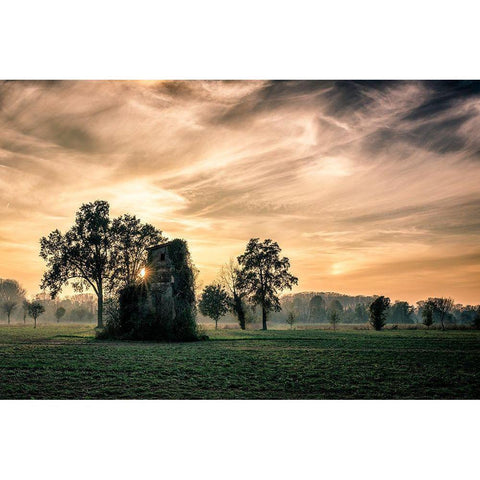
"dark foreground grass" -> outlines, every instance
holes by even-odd
[[[178,344],[126,343],[95,340],[93,326],[54,325],[36,328],[15,326],[0,327],[0,399],[299,399],[480,399],[480,333],[472,331],[341,331],[337,332],[316,330],[249,331],[223,330],[207,332],[211,339],[204,342]]]

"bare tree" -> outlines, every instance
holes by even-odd
[[[221,269],[219,276],[219,282],[229,294],[230,298],[230,310],[236,315],[242,330],[245,330],[246,326],[246,306],[244,300],[246,294],[245,290],[240,287],[242,272],[237,262],[231,258],[228,263],[224,264]]]

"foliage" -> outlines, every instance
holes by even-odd
[[[37,320],[38,317],[45,312],[45,309],[43,305],[38,301],[34,301],[28,304],[28,315],[34,319],[34,328],[36,328],[36,324]]]
[[[236,263],[232,258],[228,263],[223,265],[220,272],[220,284],[226,289],[230,296],[229,301],[231,310],[237,318],[241,329],[245,331],[246,325],[246,305],[244,299],[246,292],[242,287],[241,279],[242,273],[237,261]]]
[[[423,306],[422,311],[422,317],[423,323],[428,329],[433,323],[433,314],[434,308],[431,302],[427,301]]]
[[[315,295],[310,299],[309,306],[309,316],[311,321],[317,322],[321,322],[325,320],[326,312],[326,305],[324,300],[321,295]]]
[[[296,322],[296,316],[294,312],[293,311],[288,311],[286,322],[290,327],[292,330],[293,326]]]
[[[135,216],[126,215],[110,221],[108,202],[98,200],[94,202],[83,204],[76,214],[75,223],[64,235],[58,230],[53,231],[46,237],[42,237],[40,241],[41,246],[40,255],[47,263],[47,270],[43,276],[41,287],[49,290],[53,299],[71,280],[75,290],[81,292],[85,288],[92,288],[97,297],[98,309],[98,327],[103,327],[103,304],[104,292],[116,291],[135,279],[146,256],[146,248],[159,239],[163,239],[160,232],[150,225],[142,225]]]
[[[229,306],[229,297],[223,286],[217,284],[213,284],[205,287],[203,291],[198,305],[199,309],[202,314],[211,318],[215,321],[215,329],[217,329],[219,318],[223,316],[228,312]]]
[[[110,313],[107,317],[105,329],[98,332],[98,338],[114,338],[127,340],[184,341],[191,341],[199,339],[195,317],[195,268],[191,260],[187,245],[184,240],[176,239],[169,243],[167,248],[172,267],[172,274],[174,281],[171,287],[171,298],[146,279],[142,282],[138,281],[126,286],[119,291],[118,305],[115,304],[116,300],[111,300]]]
[[[430,298],[426,301],[432,306],[433,314],[439,318],[442,328],[442,330],[445,330],[445,320],[448,315],[452,309],[455,301],[451,298],[440,297],[438,298]]]
[[[262,310],[262,326],[263,330],[267,330],[267,318],[268,312],[281,310],[278,294],[283,290],[290,289],[298,283],[298,279],[289,273],[290,263],[287,257],[280,258],[281,249],[277,243],[267,238],[262,244],[258,238],[253,238],[248,243],[245,252],[237,258],[242,271],[240,283],[241,288],[245,290],[249,298],[252,303],[261,306]]]
[[[55,316],[57,320],[57,324],[59,322],[61,318],[65,315],[66,311],[67,310],[63,307],[58,307],[55,312]]]
[[[329,321],[331,325],[332,325],[334,330],[336,330],[336,326],[340,321],[340,314],[338,310],[334,308],[330,308],[328,314]]]
[[[8,324],[10,324],[10,318],[12,313],[20,302],[22,302],[26,292],[25,291],[16,280],[10,279],[0,279],[0,307],[7,316],[8,320]]]
[[[479,305],[476,309],[474,318],[472,322],[472,326],[476,329],[480,329],[480,307]]]
[[[358,303],[355,307],[355,314],[360,324],[361,323],[365,323],[368,321],[369,317],[367,310],[367,309],[364,304],[360,303]]]
[[[108,284],[108,292],[115,292],[126,286],[134,283],[138,280],[142,267],[146,264],[147,258],[148,248],[157,244],[165,242],[166,238],[162,236],[162,233],[149,223],[142,224],[136,216],[126,214],[114,219],[113,219],[110,230],[112,251],[115,252],[115,258]]]
[[[390,300],[388,297],[380,296],[371,303],[369,307],[370,321],[375,330],[381,330],[386,322],[386,316],[388,309],[390,305]]]
[[[388,319],[391,323],[400,324],[413,324],[414,322],[412,316],[414,312],[414,308],[405,301],[396,301],[391,307],[389,311]]]

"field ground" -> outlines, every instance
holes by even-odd
[[[16,325],[0,327],[0,399],[297,399],[480,399],[480,331],[460,331],[389,330],[380,332],[368,330],[342,330],[337,332],[311,329],[299,330],[240,331],[232,329],[208,330],[210,341],[176,344],[100,341],[95,339],[93,325],[41,325],[36,329]]]

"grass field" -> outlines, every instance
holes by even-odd
[[[30,326],[0,326],[0,399],[310,399],[480,399],[480,333],[473,331],[426,331],[420,330],[376,331],[271,330],[267,331],[209,330],[210,341],[179,344],[98,341],[94,337],[93,325],[41,325],[35,330]]]

